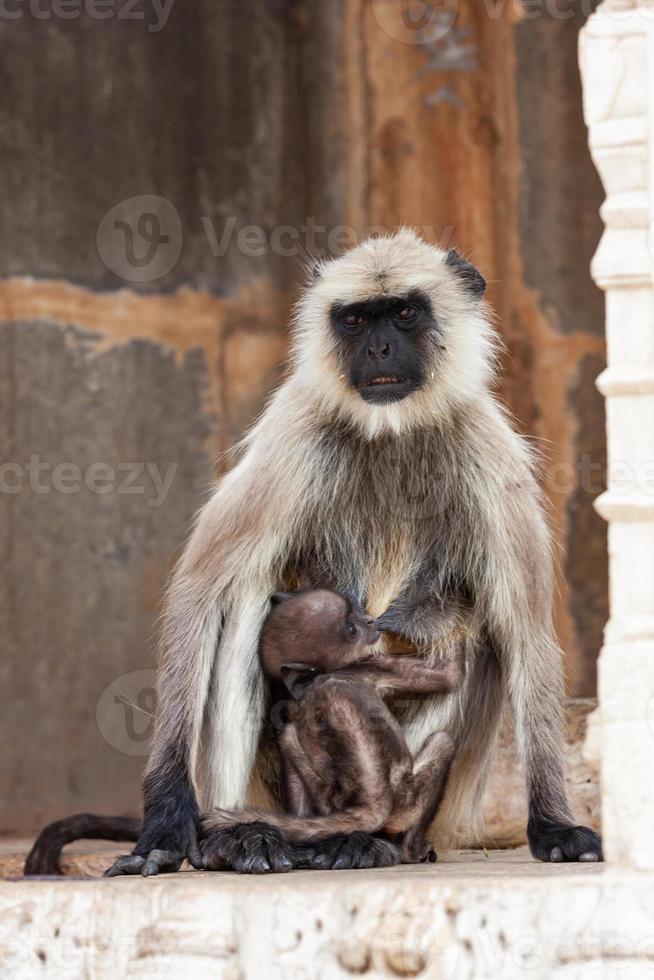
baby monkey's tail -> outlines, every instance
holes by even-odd
[[[381,830],[388,814],[373,811],[372,807],[349,808],[339,812],[323,816],[295,816],[251,808],[236,810],[216,809],[204,815],[202,823],[202,838],[201,849],[209,850],[219,845],[219,836],[221,832],[243,824],[262,823],[277,828],[287,841],[294,844],[306,844],[315,842],[336,834],[349,834],[358,831],[373,833]]]

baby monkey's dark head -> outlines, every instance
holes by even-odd
[[[272,598],[272,607],[262,629],[260,645],[260,657],[264,671],[269,677],[285,679],[286,671],[298,671],[327,673],[339,670],[366,659],[372,655],[372,648],[380,634],[374,619],[355,607],[344,595],[329,589],[322,588],[295,592],[277,592]]]

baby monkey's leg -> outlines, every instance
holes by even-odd
[[[455,754],[455,745],[450,735],[443,731],[438,731],[429,736],[416,756],[414,762],[413,776],[416,819],[414,824],[405,834],[402,841],[402,858],[405,863],[417,863],[427,859],[436,860],[435,852],[431,850],[426,838],[426,834],[437,813],[444,795],[450,770]]]
[[[286,753],[283,753],[284,758],[286,797],[288,810],[291,814],[302,817],[311,815],[314,812],[311,799],[303,780],[296,768]]]
[[[392,797],[386,773],[385,744],[362,708],[349,701],[327,695],[323,710],[330,731],[339,733],[340,751],[338,760],[332,760],[338,767],[338,775],[330,779],[316,771],[311,746],[299,743],[297,731],[292,725],[285,732],[283,751],[288,751],[316,805],[316,810],[322,814],[323,826],[330,831],[320,841],[295,847],[299,866],[325,870],[359,867],[385,867],[400,863],[399,847],[386,840],[371,836],[382,827],[389,814],[392,804]],[[334,810],[333,793],[337,786],[341,796],[350,797],[350,805],[344,810]]]
[[[311,759],[300,743],[295,724],[290,724],[285,726],[280,739],[280,745],[289,778],[288,784],[290,812],[298,816],[307,816],[313,813],[325,814],[330,812],[330,800],[325,798],[327,788],[321,774],[312,763]],[[311,740],[309,739],[307,748],[311,749]]]

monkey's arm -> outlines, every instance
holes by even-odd
[[[401,653],[396,655],[391,652],[377,654],[369,661],[362,662],[339,672],[339,676],[355,678],[371,685],[381,693],[429,693],[448,692],[456,689],[461,683],[463,676],[462,658],[459,656],[451,660],[440,658],[430,661],[424,658]]]
[[[410,864],[426,860],[436,861],[436,855],[427,842],[427,832],[437,813],[445,793],[449,773],[455,754],[455,744],[451,736],[445,731],[436,731],[428,736],[414,759],[412,779],[413,809],[413,821],[402,837],[402,859]]]
[[[444,599],[436,595],[428,589],[416,589],[399,596],[377,620],[377,625],[382,631],[392,633],[410,642],[420,649],[434,653],[445,653],[461,646],[475,632],[471,626],[472,611],[466,604],[450,598]]]
[[[132,855],[119,859],[111,870],[115,874],[150,874],[178,869],[186,856],[195,865],[201,861],[197,845],[199,819],[195,775],[201,728],[206,715],[207,729],[202,739],[212,783],[207,788],[207,804],[239,799],[245,792],[260,733],[264,692],[257,652],[259,633],[286,557],[290,522],[287,500],[297,501],[300,493],[288,489],[303,467],[299,466],[272,486],[260,479],[261,469],[274,468],[273,441],[266,429],[280,425],[272,405],[252,438],[262,437],[257,452],[249,450],[201,511],[194,530],[176,570],[165,602],[158,668],[158,699],[152,750],[144,781],[144,818],[142,834]],[[212,676],[217,679],[208,705]],[[277,523],[270,518],[271,509],[277,513]]]

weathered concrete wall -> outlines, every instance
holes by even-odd
[[[507,344],[505,395],[522,428],[541,439],[550,464],[545,473],[558,539],[569,555],[556,618],[568,658],[571,693],[593,693],[594,658],[605,616],[605,534],[573,469],[580,455],[603,453],[603,418],[592,384],[603,357],[600,302],[586,270],[598,232],[599,185],[586,151],[574,51],[580,18],[519,20],[513,4],[460,3],[456,21],[434,41],[395,22],[399,6],[385,1],[196,0],[192,5],[175,3],[162,30],[150,31],[155,15],[143,4],[144,20],[40,17],[0,18],[3,65],[0,111],[1,190],[0,291],[0,439],[8,489],[0,493],[2,677],[14,694],[2,716],[0,830],[31,828],[66,811],[90,807],[125,813],[136,808],[150,704],[147,675],[123,678],[152,665],[152,639],[164,577],[223,454],[257,413],[280,373],[287,345],[286,322],[305,250],[321,253],[373,225],[417,224],[435,239],[452,239],[485,269]],[[152,464],[136,480],[144,493],[118,492],[122,464]],[[106,494],[84,482],[97,462],[114,467],[114,488]],[[163,475],[176,465],[171,487],[157,505],[152,473]],[[40,493],[33,481],[35,464],[48,464],[40,473],[49,490]],[[63,462],[79,469],[79,490],[67,490],[77,471],[53,469]],[[294,229],[302,247],[281,235],[281,225]],[[561,465],[571,470],[558,490]]]
[[[3,421],[3,444],[25,473],[12,472],[5,479],[17,492],[3,493],[2,549],[5,571],[1,593],[3,691],[11,694],[3,704],[3,819],[12,827],[31,824],[89,798],[104,811],[116,809],[116,787],[137,784],[143,758],[123,754],[106,743],[96,720],[96,704],[105,688],[123,674],[149,665],[148,646],[166,565],[192,509],[189,497],[194,489],[199,499],[212,474],[206,447],[208,424],[201,405],[207,375],[203,352],[196,350],[178,362],[173,351],[148,340],[134,340],[105,351],[96,350],[97,338],[71,327],[65,330],[46,321],[7,323],[0,333],[0,360],[9,367],[0,380],[0,417]]]

